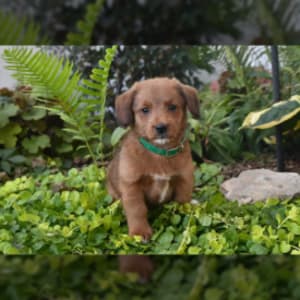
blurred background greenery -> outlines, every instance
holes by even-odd
[[[125,3],[120,0],[92,0],[60,1],[18,0],[14,1],[2,0],[0,10],[3,14],[0,23],[4,29],[9,17],[16,19],[10,28],[11,32],[25,18],[25,29],[29,29],[33,21],[41,30],[41,36],[46,37],[51,44],[64,44],[66,40],[70,41],[69,32],[82,32],[80,39],[72,37],[73,44],[101,44],[122,43],[131,45],[144,43],[151,44],[206,44],[237,43],[258,44],[275,43],[279,44],[299,42],[299,25],[297,21],[300,13],[300,6],[298,1],[272,0],[232,0],[220,1],[216,0],[206,1],[191,0],[187,1],[176,0],[172,1],[146,0],[136,0]],[[8,40],[0,33],[0,44],[28,44],[28,40]],[[78,27],[78,20],[84,21]],[[10,17],[6,12],[12,13]],[[88,30],[89,28],[90,34],[86,35]],[[37,40],[34,44],[42,42]]]
[[[300,295],[299,282],[300,259],[292,256],[242,256],[221,257],[208,256],[204,257],[192,256],[157,256],[152,258],[155,265],[155,269],[151,281],[143,284],[139,282],[138,277],[134,274],[119,274],[118,269],[118,261],[116,256],[91,256],[87,257],[71,256],[41,256],[5,257],[1,256],[0,261],[0,284],[2,299],[79,299],[137,299],[159,299],[194,300],[199,299],[212,300],[251,300],[286,300],[299,299]]]

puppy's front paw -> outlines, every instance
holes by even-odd
[[[145,242],[149,241],[153,233],[152,229],[149,224],[144,224],[138,223],[133,226],[130,226],[129,231],[129,235],[132,236],[137,235],[142,237],[144,242]]]

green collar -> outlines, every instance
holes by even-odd
[[[186,140],[188,136],[188,130],[186,130],[185,135],[178,146],[174,148],[168,149],[166,149],[160,148],[154,145],[149,142],[144,138],[143,137],[139,138],[140,143],[149,151],[156,154],[167,157],[171,157],[174,156],[183,151],[184,147],[184,143]]]

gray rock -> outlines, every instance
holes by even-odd
[[[266,200],[270,198],[286,199],[300,196],[300,175],[296,173],[286,172],[276,172],[266,169],[255,169],[251,170],[243,171],[238,177],[227,180],[221,186],[221,190],[228,200],[236,200],[242,204]]]

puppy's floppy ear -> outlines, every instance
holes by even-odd
[[[115,106],[117,121],[118,121],[120,125],[125,127],[131,125],[134,121],[134,117],[132,108],[133,104],[133,100],[136,92],[134,88],[132,87],[127,91],[117,97],[115,102]]]
[[[198,91],[194,88],[188,85],[187,85],[180,83],[180,90],[182,95],[186,102],[188,108],[194,118],[199,118],[200,115],[199,106]]]

